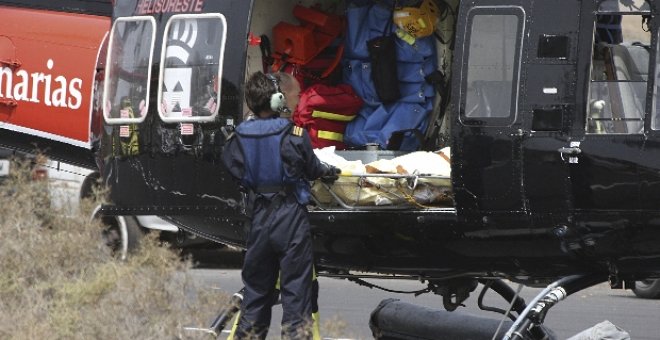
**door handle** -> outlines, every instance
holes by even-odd
[[[558,150],[561,155],[562,153],[562,157],[565,154],[571,156],[579,155],[582,152],[580,148],[578,147],[563,147],[559,149]]]
[[[578,163],[578,159],[577,155],[581,154],[581,152],[582,152],[580,148],[576,146],[573,146],[569,147],[563,147],[557,150],[560,154],[562,161],[566,161],[567,160],[563,157],[567,154],[568,158],[569,163],[573,164],[577,164]]]

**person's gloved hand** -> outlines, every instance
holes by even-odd
[[[333,166],[329,166],[324,175],[320,178],[323,183],[331,185],[332,184],[338,179],[338,175],[341,173],[341,169],[338,168]]]

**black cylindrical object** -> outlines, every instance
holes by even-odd
[[[482,317],[459,312],[448,312],[444,310],[433,309],[402,302],[397,299],[387,299],[382,301],[376,309],[371,313],[370,326],[375,339],[444,339],[471,340],[492,339],[500,323],[501,319]],[[505,320],[496,338],[501,338],[512,324],[511,320]]]

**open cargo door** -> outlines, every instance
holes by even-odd
[[[110,16],[95,15],[62,11],[61,1],[52,1],[53,10],[35,5],[31,8],[30,1],[17,5],[0,3],[0,102],[0,145],[29,151],[40,151],[51,157],[90,167],[95,166],[91,152],[95,133],[92,127],[98,83],[97,71],[100,67],[102,46],[110,26]]]

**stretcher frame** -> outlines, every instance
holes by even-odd
[[[393,189],[377,187],[376,188],[384,193],[398,197],[403,203],[383,205],[368,204],[360,204],[361,192],[365,183],[374,184],[367,181],[368,178],[372,178],[405,179],[410,190],[414,193],[420,179],[439,179],[450,180],[451,176],[412,174],[397,174],[375,173],[368,173],[366,174],[343,174],[339,176],[344,177],[358,178],[356,189],[357,190],[355,203],[349,203],[333,190],[333,186],[323,182],[321,184],[331,196],[335,204],[344,209],[354,211],[400,210],[421,209],[433,210],[438,209],[447,209],[447,206],[427,206],[417,202],[412,198],[412,203],[410,195],[401,192],[397,193]],[[312,198],[318,208],[323,209],[327,209],[328,203],[322,203],[312,194]]]

